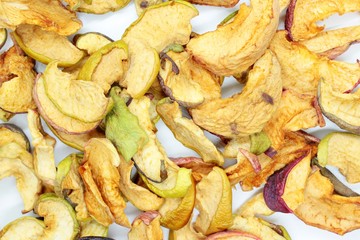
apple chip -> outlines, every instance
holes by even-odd
[[[39,115],[36,111],[29,109],[27,118],[28,122],[28,126],[32,137],[32,145],[34,146],[33,155],[34,156],[33,160],[34,168],[36,174],[41,181],[48,186],[54,186],[56,173],[56,170],[54,154],[54,147],[56,143],[55,139],[46,133],[44,131],[41,124]]]
[[[322,111],[324,115],[340,127],[353,133],[360,134],[360,125],[359,118],[360,110],[358,110],[359,106],[358,102],[360,101],[360,91],[357,90],[353,93],[343,93],[338,91],[334,89],[332,85],[328,83],[326,79],[322,79],[319,88],[319,102]]]
[[[171,158],[171,159],[174,163],[180,167],[186,168],[192,170],[192,176],[196,182],[199,182],[204,176],[208,175],[216,165],[217,164],[204,162],[201,158],[193,157],[180,157],[178,158]]]
[[[59,163],[57,167],[56,179],[54,189],[55,193],[59,196],[66,199],[73,205],[75,205],[76,218],[80,221],[86,220],[90,217],[88,213],[84,199],[84,185],[79,174],[78,169],[83,156],[79,154],[70,154]]]
[[[218,167],[214,167],[212,171],[197,184],[196,189],[196,199],[195,206],[199,211],[199,215],[195,223],[194,228],[198,231],[205,235],[207,235],[223,230],[225,230],[232,225],[233,221],[232,214],[232,198],[231,187],[228,179],[225,173],[222,169]],[[217,194],[213,194],[215,191]]]
[[[77,48],[68,40],[66,36],[59,35],[55,32],[45,31],[41,27],[34,25],[29,25],[25,24],[17,27],[16,30],[11,33],[17,43],[27,55],[45,64],[47,64],[53,61],[57,60],[60,67],[66,67],[74,65],[84,57],[85,53]]]
[[[115,148],[109,140],[105,138],[102,139],[98,138],[92,138],[85,147],[84,152],[84,158],[83,162],[86,162],[91,170],[92,177],[105,203],[106,203],[115,219],[115,222],[123,226],[127,227],[131,226],[124,212],[126,205],[120,191],[120,175],[117,169],[120,163],[120,159],[118,154]]]
[[[92,81],[96,83],[101,86],[105,93],[107,93],[113,83],[117,82],[122,79],[125,71],[126,65],[127,57],[127,47],[125,43],[121,41],[112,42],[106,45],[95,52],[90,56],[82,67],[79,73],[78,78],[84,80]]]
[[[214,31],[203,34],[191,39],[187,46],[187,51],[193,56],[195,60],[215,74],[222,76],[229,76],[246,70],[258,60],[265,52],[277,28],[279,20],[279,2],[271,0],[251,0],[251,12],[244,18],[244,14],[237,14],[232,22],[219,27]],[[248,8],[247,6],[241,5],[239,12],[243,12],[242,8]],[[235,19],[239,17],[242,20]]]
[[[11,143],[15,143],[22,147],[24,149],[28,151],[30,151],[30,141],[22,130],[21,128],[20,128],[16,125],[9,123],[0,123],[0,147],[6,144]]]
[[[169,233],[169,240],[186,240],[191,239],[198,240],[202,240],[206,238],[206,236],[201,233],[194,230],[193,226],[193,222],[191,221],[192,217],[191,215],[190,221],[182,228],[177,230],[170,230]]]
[[[20,145],[15,142],[11,142],[0,146],[0,158],[19,159],[20,159],[23,164],[29,168],[33,170],[34,170],[34,167],[32,154]]]
[[[213,99],[217,99],[221,98],[221,87],[217,76],[208,71],[191,59],[190,55],[186,52],[177,53],[171,51],[167,53],[163,53],[162,58],[163,63],[158,76],[159,81],[164,91],[172,100],[176,101],[181,105],[187,107],[195,107],[205,101],[210,101]],[[179,70],[174,72],[174,67]]]
[[[74,118],[87,123],[93,123],[102,120],[112,106],[112,102],[105,96],[101,87],[95,83],[90,81],[77,80],[73,79],[71,75],[63,72],[57,68],[57,62],[52,62],[47,65],[43,76],[45,91],[47,96],[61,113],[67,116]]]
[[[136,0],[134,1],[137,15],[140,16],[148,7],[159,4],[163,2],[162,0]]]
[[[321,56],[324,56],[333,59],[340,55],[344,52],[349,48],[351,44],[356,43],[360,41],[360,26],[353,26],[349,27],[332,30],[326,31],[316,34],[318,35],[306,40],[300,42],[311,51]]]
[[[308,177],[311,171],[310,165],[310,161],[311,153],[307,152],[301,156],[285,166],[285,167],[277,171],[267,179],[267,183],[265,184],[263,192],[265,201],[267,205],[271,210],[280,212],[289,213],[293,212],[304,200],[304,190],[306,183]]]
[[[21,112],[25,112],[29,109],[35,109],[35,104],[32,98],[32,91],[36,74],[34,70],[34,61],[30,58],[24,55],[21,49],[16,46],[13,46],[6,52],[0,55],[0,108],[8,112],[17,113]]]
[[[356,183],[360,182],[360,176],[359,172],[360,166],[360,150],[358,147],[360,144],[360,137],[354,134],[338,132],[333,132],[325,136],[321,141],[318,148],[318,153],[317,155],[319,163],[323,166],[327,165],[331,165],[339,168],[340,172],[344,175],[349,183]]]
[[[156,109],[162,119],[165,123],[170,129],[178,140],[186,146],[192,149],[198,153],[202,158],[204,162],[208,162],[218,164],[216,165],[222,166],[224,162],[223,157],[214,144],[205,136],[203,132],[198,126],[194,124],[192,120],[187,118],[183,117],[181,111],[177,102],[172,102],[168,99],[164,99],[159,102]]]
[[[80,134],[84,133],[89,132],[94,129],[98,126],[100,122],[87,123],[65,115],[58,109],[48,97],[45,90],[44,81],[43,77],[40,75],[36,78],[33,96],[39,112],[46,122],[50,125],[55,129],[67,133]]]
[[[0,49],[5,45],[7,38],[7,32],[6,28],[0,28]]]
[[[73,39],[73,41],[76,47],[87,52],[88,56],[94,53],[106,45],[112,42],[113,42],[113,40],[107,36],[103,34],[96,32],[89,32],[81,34],[80,33],[75,35]]]
[[[78,234],[80,230],[79,225],[76,219],[74,210],[70,204],[66,200],[59,198],[55,195],[51,193],[47,193],[40,196],[35,206],[34,211],[40,216],[44,218],[45,228],[43,234],[38,239],[57,239],[61,240],[74,239]]]
[[[13,176],[16,178],[16,184],[19,191],[20,195],[23,200],[24,204],[24,210],[21,212],[25,213],[32,210],[36,201],[41,190],[41,181],[37,177],[32,169],[28,166],[26,166],[20,158],[8,158],[1,156],[0,159],[0,163],[2,167],[0,169],[0,180],[6,177]]]
[[[112,0],[108,1],[100,0],[65,0],[69,5],[70,9],[74,10],[73,11],[89,13],[96,14],[102,14],[110,12],[114,12],[119,10],[127,5],[130,1],[128,0]]]
[[[237,158],[239,151],[240,148],[249,150],[251,145],[250,138],[250,136],[247,136],[243,137],[239,137],[230,139],[226,144],[223,151],[223,156],[226,158]]]
[[[164,199],[159,197],[155,194],[151,192],[147,189],[132,182],[131,179],[131,174],[134,164],[132,161],[125,161],[120,155],[120,164],[118,168],[120,175],[120,188],[121,192],[125,197],[129,201],[136,207],[141,210],[144,211],[158,210],[163,203],[164,203]]]
[[[271,118],[280,103],[282,88],[280,73],[280,66],[274,54],[268,50],[255,64],[253,68],[249,73],[248,81],[242,92],[226,99],[216,99],[203,104],[196,108],[190,110],[193,119],[196,124],[212,133],[225,137],[237,137],[246,136],[261,131],[265,125]]]
[[[280,149],[284,142],[284,138],[287,131],[296,131],[302,129],[313,128],[311,127],[319,126],[323,127],[325,124],[320,108],[315,97],[311,95],[305,94],[300,94],[294,91],[290,90],[283,91],[279,107],[273,116],[264,128],[264,131],[270,139],[272,144],[271,146],[276,149]]]
[[[67,36],[72,34],[79,30],[82,26],[81,21],[77,18],[75,13],[68,10],[62,5],[61,1],[55,0],[49,0],[45,1],[41,0],[5,0],[0,2],[0,27],[4,27],[13,29],[22,24],[27,24],[38,25],[44,30],[57,32],[58,34]]]
[[[89,220],[85,222],[79,222],[81,229],[79,236],[80,238],[85,237],[97,236],[98,237],[107,237],[108,233],[108,227],[106,227],[102,225],[94,220]]]
[[[122,37],[123,41],[128,44],[129,50],[130,65],[124,80],[122,84],[127,86],[129,94],[135,98],[141,97],[150,87],[154,81],[159,70],[159,58],[157,54],[170,44],[177,43],[183,45],[189,41],[191,30],[190,20],[198,14],[197,9],[185,1],[178,0],[176,1],[170,1],[149,7],[131,26],[129,26]],[[144,61],[146,58],[146,64]]]
[[[186,194],[183,198],[165,198],[164,204],[160,207],[159,212],[161,216],[160,223],[162,226],[172,230],[177,230],[183,227],[190,221],[195,203],[195,198],[196,186],[194,181],[192,181],[192,186],[190,186]]]
[[[336,13],[341,15],[345,13],[359,11],[360,9],[360,4],[358,1],[346,0],[291,0],[290,4],[287,11],[285,21],[285,29],[288,31],[290,39],[294,41],[304,40],[313,37],[322,31],[326,27],[322,26],[318,26],[316,22],[323,20]]]
[[[360,210],[359,212],[360,197],[344,197],[333,193],[334,189],[328,178],[322,176],[318,170],[310,175],[306,184],[304,194],[305,198],[303,203],[298,206],[294,211],[295,215],[307,224],[342,235],[350,231],[360,228]]]
[[[33,217],[26,216],[17,219],[7,224],[0,232],[0,238],[3,240],[11,240],[15,239],[20,240],[37,240],[43,234],[45,227],[44,222]]]
[[[108,226],[114,222],[114,218],[109,208],[104,201],[98,188],[93,178],[92,177],[92,173],[88,163],[86,163],[79,167],[79,173],[83,181],[85,189],[84,194],[84,199],[89,215],[99,223],[105,226]]]
[[[110,96],[111,96],[114,103],[114,107],[111,111],[106,117],[105,124],[106,122],[106,129],[105,133],[107,138],[112,141],[118,150],[124,157],[127,162],[141,149],[142,149],[149,140],[147,134],[144,130],[139,123],[139,116],[133,115],[126,105],[125,101],[120,95],[122,90],[118,87],[113,87],[110,92]],[[141,117],[150,117],[144,112],[141,113],[145,116]],[[147,98],[143,100],[149,104]]]
[[[154,240],[159,240],[163,239],[163,235],[162,230],[160,226],[160,216],[158,212],[154,211],[150,211],[142,213],[133,221],[132,226],[130,231],[128,234],[128,239],[131,240],[145,239]]]

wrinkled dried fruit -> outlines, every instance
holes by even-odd
[[[108,1],[100,0],[66,0],[64,1],[68,3],[71,10],[81,12],[96,14],[102,14],[110,12],[114,12],[126,6],[130,1],[128,0],[112,0]]]
[[[251,135],[250,136],[250,152],[256,154],[254,155],[259,155],[265,152],[271,145],[271,140],[270,140],[265,132],[258,132],[260,133],[255,133]]]
[[[174,163],[180,167],[186,168],[192,170],[192,175],[195,181],[198,182],[205,176],[209,174],[216,165],[217,164],[204,162],[201,158],[193,157],[181,157],[179,158],[171,158],[171,159]]]
[[[79,33],[74,36],[73,41],[76,47],[87,52],[89,56],[90,55],[97,51],[101,48],[110,43],[114,41],[113,40],[107,36],[103,34],[96,32],[86,32],[88,33],[81,34]]]
[[[32,150],[30,148],[30,142],[28,138],[25,134],[22,129],[17,126],[17,125],[9,123],[0,123],[0,146],[2,146],[9,143],[16,143],[26,150],[28,151]]]
[[[249,77],[247,83],[242,92],[226,99],[216,99],[203,104],[196,108],[190,110],[193,119],[196,124],[212,133],[226,137],[233,137],[246,136],[261,131],[276,110],[280,102],[282,87],[280,75],[280,66],[275,56],[271,51],[267,51],[256,63],[253,68],[249,73]]]
[[[210,240],[218,240],[227,239],[246,240],[261,240],[260,238],[254,235],[250,234],[249,233],[237,230],[225,230],[227,231],[218,232],[210,235],[205,239]]]
[[[92,81],[99,84],[104,91],[104,94],[108,92],[112,84],[122,79],[125,71],[126,66],[124,64],[127,60],[127,47],[125,43],[121,41],[112,42],[106,45],[95,52],[91,54],[91,55],[86,61],[79,72],[78,79]]]
[[[340,127],[351,132],[356,134],[360,134],[360,115],[359,117],[360,111],[358,109],[360,105],[358,103],[360,100],[359,90],[353,93],[343,93],[338,91],[324,79],[322,79],[319,85],[319,103],[322,111],[324,115]]]
[[[30,58],[24,55],[20,48],[13,46],[7,51],[0,55],[0,108],[8,112],[14,113],[25,112],[29,109],[35,109],[35,104],[32,98],[32,91],[36,74],[34,70],[34,61]]]
[[[7,32],[6,28],[0,28],[0,49],[5,45],[7,38]]]
[[[170,230],[169,235],[169,240],[186,240],[190,239],[197,240],[201,240],[206,238],[206,236],[194,230],[192,221],[188,221],[188,223],[182,228],[178,230]],[[193,217],[189,218],[192,219],[192,218]]]
[[[79,222],[80,224],[81,230],[79,236],[80,236],[79,240],[81,239],[86,240],[86,239],[91,240],[101,240],[99,239],[108,240],[113,240],[110,238],[106,238],[106,237],[108,234],[108,227],[106,227],[102,225],[94,220],[89,220],[85,222]],[[92,236],[96,236],[97,237],[92,237]]]
[[[78,234],[80,230],[78,223],[76,219],[74,210],[69,203],[65,200],[61,198],[56,197],[56,195],[49,193],[51,194],[44,194],[40,196],[35,206],[35,212],[40,216],[44,218],[44,225],[46,226],[43,233],[38,239],[57,239],[61,240],[74,239]]]
[[[159,4],[163,2],[162,0],[136,0],[134,1],[137,15],[140,16],[143,12],[146,9],[151,6]]]
[[[324,137],[319,144],[317,157],[320,165],[324,166],[327,165],[331,165],[339,168],[340,172],[345,176],[347,181],[351,183],[356,183],[360,182],[360,175],[358,171],[360,170],[360,166],[357,165],[360,163],[360,137],[354,134],[338,132],[333,132]]]
[[[315,171],[308,178],[304,193],[305,198],[303,203],[298,206],[294,211],[295,215],[307,224],[313,226],[333,232],[342,235],[350,231],[360,228],[360,212],[359,207],[360,201],[360,197],[344,197],[333,193],[333,186],[329,180],[321,175],[319,171]]]
[[[199,215],[195,223],[194,228],[198,231],[205,235],[211,234],[220,231],[225,230],[231,226],[233,222],[232,215],[232,196],[231,187],[228,179],[225,173],[222,169],[218,167],[214,167],[212,171],[197,184],[196,189],[196,199],[195,206],[199,211]],[[217,193],[214,196],[214,192]]]
[[[12,34],[15,40],[25,53],[34,59],[45,64],[47,64],[53,61],[58,61],[58,67],[68,67],[73,65],[80,61],[84,57],[85,53],[77,48],[68,40],[66,36],[59,35],[55,32],[45,31],[41,27],[34,25],[19,25],[16,29]]]
[[[0,2],[0,27],[4,27],[13,29],[22,24],[30,24],[39,26],[45,30],[57,32],[58,34],[67,36],[73,34],[83,26],[80,20],[76,18],[76,14],[65,8],[59,0],[50,0],[46,1],[40,0],[5,0]]]
[[[37,240],[43,234],[45,227],[44,222],[33,217],[26,216],[17,219],[7,224],[0,232],[0,238],[3,240],[11,240],[15,239],[20,240]]]
[[[149,211],[141,214],[136,218],[132,224],[131,230],[128,234],[128,239],[131,240],[145,239],[154,240],[159,240],[163,239],[163,235],[162,230],[160,226],[160,216],[158,212],[154,211]]]
[[[215,74],[228,76],[234,74],[247,70],[252,65],[264,54],[277,28],[279,20],[279,6],[278,1],[266,0],[251,0],[251,6],[250,13],[248,13],[244,19],[244,14],[237,14],[232,22],[218,28],[217,30],[203,34],[191,39],[187,46],[187,50],[194,58],[198,62]],[[249,7],[241,5],[239,12],[245,11],[241,9]]]
[[[308,39],[316,35],[322,31],[326,27],[322,26],[318,26],[316,23],[336,13],[341,15],[348,12],[360,11],[360,2],[356,1],[346,0],[323,0],[319,1],[309,0],[291,0],[290,4],[287,11],[285,21],[285,28],[288,32],[291,40],[296,41]]]

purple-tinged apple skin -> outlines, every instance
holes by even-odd
[[[137,220],[139,219],[145,223],[146,225],[150,225],[150,224],[156,217],[160,215],[159,212],[155,211],[147,211],[142,213],[134,219],[133,223]]]
[[[288,34],[288,39],[292,41],[293,41],[293,37],[291,33],[291,29],[293,24],[294,17],[294,13],[296,5],[297,0],[291,0],[289,4],[288,8],[286,12],[285,23],[285,30],[287,30]]]
[[[242,237],[241,240],[261,240],[260,238],[256,236],[242,231],[232,230],[225,230],[227,231],[218,232],[210,235],[205,239],[207,240],[211,240],[224,239],[237,236],[238,237]]]
[[[277,212],[290,213],[294,212],[290,209],[282,198],[286,185],[287,178],[292,169],[304,158],[310,153],[306,151],[303,155],[289,163],[283,168],[277,171],[272,175],[268,178],[263,190],[264,199],[267,206],[272,210]]]

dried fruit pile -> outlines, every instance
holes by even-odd
[[[134,0],[138,19],[129,26],[121,38],[115,41],[99,33],[77,33],[82,25],[75,12],[99,14],[120,10],[130,1],[65,0],[65,7],[59,0],[1,0],[0,5],[0,48],[5,44],[8,33],[14,44],[0,56],[0,118],[2,122],[9,121],[15,114],[26,113],[32,141],[16,125],[0,123],[0,179],[13,175],[24,204],[23,213],[31,211],[42,218],[26,216],[11,222],[0,231],[0,239],[95,239],[107,236],[109,226],[115,223],[129,229],[128,239],[163,239],[163,227],[170,229],[169,239],[279,239],[291,239],[285,229],[264,219],[275,212],[291,213],[307,224],[341,235],[360,228],[360,196],[340,182],[325,166],[329,165],[337,167],[349,183],[360,183],[360,96],[356,87],[360,81],[360,63],[348,63],[334,60],[354,43],[360,41],[360,25],[326,31],[316,23],[336,13],[360,12],[360,0],[251,0],[249,5],[240,2],[238,10],[221,21],[216,30],[200,34],[192,32],[191,20],[200,13],[191,3],[183,1]],[[157,121],[163,121],[180,143],[197,153],[199,157],[179,156],[171,159],[155,134]],[[74,152],[56,165],[54,154],[56,140],[42,129],[41,118],[59,140],[73,148]],[[234,212],[232,208],[232,188],[239,183],[244,192],[259,188],[260,192]],[[332,132],[321,140],[302,130],[326,125],[323,115],[348,132]],[[231,75],[244,86],[241,92],[222,99],[223,84]],[[194,4],[234,7],[239,1],[193,0]],[[129,203],[143,212],[131,223],[124,211]],[[286,10],[285,30],[279,30],[280,14]],[[34,67],[36,61],[45,64],[45,70],[40,73]],[[216,144],[208,138],[210,132],[222,143]],[[234,165],[228,159],[237,159]]]

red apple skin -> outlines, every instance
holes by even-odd
[[[293,37],[291,33],[291,29],[293,24],[294,14],[295,9],[297,0],[291,0],[289,4],[288,8],[286,12],[285,21],[285,29],[287,30],[288,34],[288,39],[292,41],[293,41]]]

